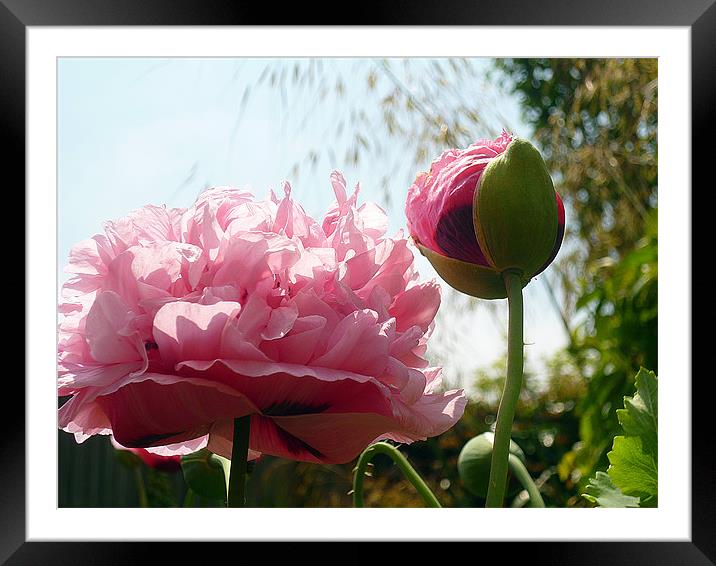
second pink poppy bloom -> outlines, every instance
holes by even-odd
[[[230,459],[234,418],[251,414],[250,458],[263,453],[309,462],[340,463],[352,460],[375,439],[386,438],[408,443],[447,431],[462,415],[467,400],[462,390],[440,392],[440,368],[430,368],[424,356],[432,323],[441,299],[435,282],[420,282],[413,267],[413,254],[405,237],[386,237],[387,217],[377,205],[357,203],[358,189],[349,196],[342,176],[336,172],[330,177],[337,200],[320,223],[313,219],[292,199],[288,184],[283,197],[258,200],[244,190],[216,188],[205,192],[189,210],[147,206],[116,222],[106,223],[105,232],[72,248],[68,269],[74,276],[63,287],[60,311],[58,395],[72,397],[59,409],[59,426],[81,441],[90,435],[111,433],[124,447],[143,448],[162,455],[183,454],[204,448]]]

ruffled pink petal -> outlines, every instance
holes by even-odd
[[[404,290],[406,285],[405,275],[413,260],[412,252],[408,249],[406,240],[387,240],[376,247],[376,261],[379,266],[376,272],[366,284],[361,287],[357,294],[363,298],[367,298],[374,287],[381,286],[390,296],[395,296]]]
[[[245,338],[253,343],[258,343],[260,334],[266,327],[271,316],[272,310],[267,301],[268,295],[264,293],[253,293],[243,305],[240,313],[236,321],[236,328]]]
[[[388,411],[389,402],[387,398],[389,390],[374,377],[343,370],[286,363],[230,360],[222,359],[214,361],[185,361],[177,364],[177,370],[181,375],[215,381],[236,389],[250,399],[253,404],[263,412],[285,414],[286,407],[295,412],[314,412],[318,410],[335,410],[349,407],[353,410],[375,410]]]
[[[231,239],[232,235],[249,232],[272,232],[277,208],[273,202],[267,201],[262,202],[245,202],[229,210],[226,217],[227,226],[225,232],[225,237]]]
[[[476,186],[483,171],[490,161],[503,152],[513,138],[506,131],[495,140],[480,140],[463,150],[453,149],[445,152],[431,164],[430,170],[419,174],[409,189],[405,210],[410,234],[415,240],[436,253],[464,261],[489,266],[477,241],[474,230],[472,204]]]
[[[275,340],[284,337],[292,328],[298,316],[298,310],[295,304],[291,303],[285,305],[272,310],[265,328],[260,335],[263,340]]]
[[[99,363],[110,364],[140,360],[142,359],[144,348],[137,332],[127,331],[133,319],[137,316],[124,302],[120,296],[113,292],[107,291],[99,294],[88,314],[85,326],[86,338],[93,359]]]
[[[406,438],[416,440],[435,435],[436,430],[450,428],[462,415],[466,400],[462,390],[440,395],[420,396],[427,385],[425,376],[411,369],[411,387],[405,390],[402,401],[391,399],[370,377],[345,374],[339,380],[335,372],[286,364],[268,364],[222,361],[216,362],[185,362],[179,365],[183,373],[190,369],[188,375],[211,375],[211,379],[220,379],[222,383],[230,383],[248,397],[261,411],[262,418],[252,417],[252,448],[265,453],[309,461],[337,462],[351,460],[372,439],[383,433],[398,431]],[[330,446],[338,433],[335,427],[346,421],[346,413],[354,415],[353,424],[372,423],[367,431],[353,431],[362,439],[355,442],[363,447],[356,452],[351,443],[344,452],[337,452]],[[264,421],[272,419],[276,427]],[[304,428],[312,432],[303,435]],[[322,422],[326,427],[316,427]],[[285,432],[299,440],[291,439]]]
[[[108,265],[112,259],[130,247],[160,241],[178,241],[180,237],[180,217],[183,210],[147,205],[116,221],[109,221],[104,224],[106,236],[95,236],[100,254],[104,263]]]
[[[397,296],[389,309],[389,314],[397,320],[397,330],[402,332],[413,326],[419,326],[424,334],[435,317],[441,302],[440,289],[435,280],[414,286]]]
[[[93,394],[96,398],[94,388],[85,388],[76,393],[73,397],[63,404],[58,411],[58,427],[74,435],[77,442],[79,443],[96,434],[111,434],[111,424],[105,413],[98,404],[94,403]]]
[[[460,389],[446,392],[442,394],[434,393],[423,395],[418,402],[409,405],[396,402],[394,408],[396,419],[403,425],[394,429],[412,441],[421,440],[442,434],[456,423],[462,417],[467,401],[464,391]]]
[[[124,446],[132,448],[174,444],[206,435],[212,423],[221,419],[241,417],[257,411],[256,407],[244,396],[235,390],[218,383],[195,379],[182,379],[171,376],[159,377],[155,374],[144,374],[144,380],[130,383],[109,394],[98,396],[95,401],[110,421],[113,433],[118,442]]]
[[[304,247],[320,246],[325,240],[325,235],[322,228],[317,222],[307,215],[303,208],[291,199],[291,188],[289,183],[285,182],[284,187],[285,198],[280,201],[276,215],[273,230],[279,233],[283,233],[289,238],[298,238]]]
[[[203,192],[191,208],[184,213],[180,220],[180,230],[182,237],[182,241],[202,247],[212,261],[217,257],[219,247],[229,223],[232,210],[237,207],[252,200],[251,192],[225,187],[216,187]]]
[[[297,246],[297,250],[299,254],[299,259],[288,270],[286,279],[286,283],[296,291],[298,291],[307,285],[318,284],[329,280],[332,276],[331,272],[335,270],[337,265],[334,248],[305,248],[300,240],[294,240]]]
[[[273,358],[280,362],[284,362],[302,365],[308,363],[313,357],[326,325],[326,318],[316,315],[311,315],[305,317],[297,318],[288,334],[279,340],[273,341],[272,346]]]
[[[388,309],[393,300],[393,296],[381,286],[377,285],[372,288],[366,300],[367,307],[371,310],[375,311],[378,314],[379,320],[387,320],[390,316]]]
[[[223,301],[240,302],[241,298],[241,291],[234,286],[228,285],[216,286],[205,287],[197,297],[195,302],[206,305],[214,304]],[[184,300],[189,300],[187,296]]]
[[[94,299],[95,294],[100,291],[106,277],[98,275],[80,275],[69,279],[62,285],[61,296],[65,306],[72,303],[76,305],[85,302],[89,302],[89,307]]]
[[[339,270],[339,277],[340,281],[351,289],[358,290],[365,286],[377,272],[380,266],[376,258],[377,250],[373,248],[352,257],[343,263]]]
[[[131,276],[137,281],[166,292],[174,296],[182,296],[192,291],[198,283],[206,263],[206,258],[200,248],[194,245],[175,242],[157,242],[141,247],[137,246],[129,249],[133,257],[131,264]]]
[[[389,341],[375,312],[366,309],[352,313],[337,325],[330,339],[326,352],[311,362],[316,366],[346,370],[367,375],[380,375],[385,368],[389,346]]]
[[[176,472],[181,470],[181,459],[179,454],[170,454],[160,455],[155,452],[151,452],[143,448],[127,448],[118,443],[112,435],[111,442],[115,450],[123,450],[131,452],[139,458],[148,466],[157,470],[168,472]]]
[[[204,305],[196,303],[174,302],[164,305],[155,315],[153,335],[163,360],[171,366],[179,361],[188,359],[205,360],[212,360],[220,357],[222,335],[229,319],[236,316],[242,307],[237,303],[221,301],[210,305]]]
[[[405,404],[414,405],[420,401],[426,387],[426,378],[422,371],[411,368],[407,368],[408,378],[405,385],[400,390],[400,398]]]
[[[336,200],[324,217],[322,228],[326,236],[330,236],[333,233],[345,207],[347,200],[346,181],[342,174],[337,171],[333,171],[330,176],[330,180],[336,197]]]
[[[423,371],[426,378],[426,382],[425,393],[428,394],[437,392],[440,387],[442,383],[442,368],[438,367],[432,368],[427,368]]]
[[[94,364],[71,364],[65,363],[61,380],[58,380],[58,395],[70,395],[85,387],[100,388],[108,387],[130,375],[141,374],[147,367],[147,360],[106,365]]]
[[[218,286],[230,284],[253,291],[257,282],[270,277],[293,265],[299,258],[296,244],[290,240],[282,236],[274,234],[248,233],[234,238],[228,246],[222,259],[222,263],[213,278],[213,284]]]
[[[71,248],[69,255],[69,263],[65,268],[65,272],[77,274],[90,275],[101,275],[106,272],[106,268],[99,253],[97,241],[93,239],[88,239],[80,242]]]
[[[126,304],[134,308],[138,307],[140,296],[139,283],[132,273],[132,264],[134,260],[134,255],[131,250],[127,248],[112,259],[108,266],[108,273],[104,280],[104,288],[113,292],[122,297]]]
[[[358,209],[358,213],[361,219],[363,225],[363,229],[366,234],[375,241],[378,241],[384,237],[387,231],[388,225],[388,218],[386,213],[381,207],[374,203],[369,202],[364,204]]]
[[[205,435],[192,439],[164,446],[149,447],[145,449],[147,452],[161,456],[169,457],[186,455],[200,450],[207,447],[209,436]]]
[[[255,334],[250,336],[241,331],[237,320],[233,318],[228,320],[220,339],[220,344],[219,357],[223,359],[254,361],[271,362],[272,358],[268,357],[260,347],[260,339]]]
[[[308,289],[294,297],[294,302],[299,310],[299,316],[311,316],[313,315],[320,316],[326,320],[326,329],[331,334],[333,330],[343,317],[323,298],[318,296],[318,293],[313,289]],[[325,298],[330,300],[330,296]]]
[[[335,464],[346,463],[356,458],[372,440],[395,424],[390,418],[379,414],[365,413],[340,413],[338,414],[321,414],[264,418],[252,418],[252,445],[260,446],[265,453],[296,460],[320,463]],[[258,426],[253,427],[255,420]]]

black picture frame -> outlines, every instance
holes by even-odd
[[[277,10],[264,3],[221,0],[0,0],[0,136],[5,139],[2,153],[5,174],[11,173],[14,187],[25,186],[25,84],[26,28],[32,26],[201,25],[323,24],[328,25],[464,25],[475,26],[518,25],[543,26],[685,26],[691,29],[692,183],[713,192],[711,171],[716,92],[716,64],[712,63],[716,47],[716,6],[713,0],[648,1],[644,0],[592,2],[585,0],[487,2],[479,0],[426,1],[408,0],[367,0],[339,9],[337,3],[288,3]],[[706,565],[716,563],[716,490],[713,482],[716,450],[712,441],[715,430],[711,413],[710,376],[690,376],[692,395],[692,534],[690,542],[622,542],[490,543],[489,552],[509,556],[510,561],[552,564]],[[163,561],[181,563],[193,559],[212,559],[204,546],[175,543],[149,543],[25,542],[25,422],[24,413],[25,385],[21,380],[7,378],[3,385],[4,407],[12,403],[20,414],[6,420],[0,439],[2,459],[0,474],[0,561],[9,564],[103,564],[141,562],[159,552]],[[304,549],[311,562],[334,560],[366,562],[371,555],[382,563],[385,549],[370,555],[322,546],[320,551]],[[479,560],[473,543],[458,543],[447,558]],[[284,544],[271,543],[270,562],[295,558],[295,551]],[[424,544],[396,545],[404,560],[414,553],[424,553]],[[264,549],[228,544],[245,558]],[[77,539],[82,540],[82,529],[78,524]],[[25,304],[33,298],[25,296]]]

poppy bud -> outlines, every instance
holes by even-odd
[[[458,472],[465,487],[469,492],[478,497],[483,498],[487,497],[494,438],[494,432],[485,432],[467,442],[462,449],[458,458]],[[506,492],[508,496],[514,496],[522,489],[521,484],[516,480],[508,475],[508,486]],[[523,451],[514,441],[510,440],[509,452],[525,463],[525,456]]]
[[[562,243],[565,221],[563,204],[553,185],[539,152],[528,142],[505,132],[495,140],[480,140],[463,150],[448,150],[433,162],[429,172],[420,173],[407,193],[406,212],[409,231],[418,248],[445,281],[461,292],[484,299],[506,298],[507,294],[501,273],[509,268],[520,271],[523,286],[549,265],[556,255]]]

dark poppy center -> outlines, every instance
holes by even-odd
[[[488,267],[490,266],[485,257],[477,241],[473,222],[472,205],[462,205],[446,212],[441,217],[435,230],[435,240],[444,255],[455,259]]]

